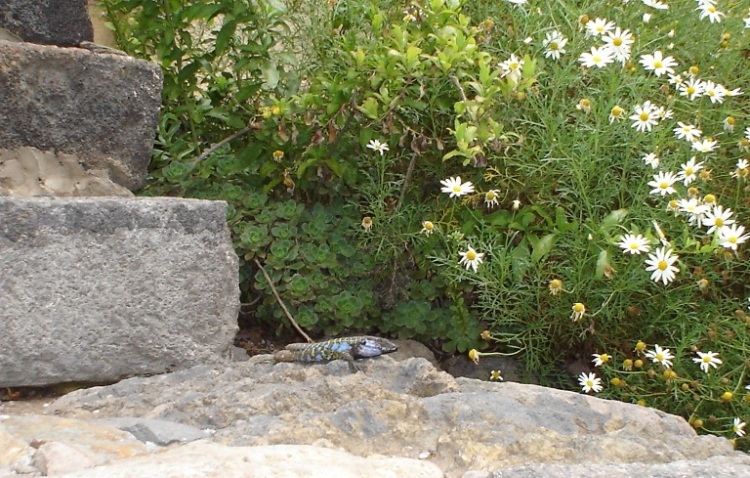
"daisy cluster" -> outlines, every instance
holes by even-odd
[[[680,376],[672,368],[675,356],[669,348],[664,348],[655,343],[652,348],[648,349],[647,344],[642,341],[638,341],[633,350],[637,356],[633,359],[629,357],[622,362],[622,369],[627,373],[644,368],[644,361],[648,361],[660,368],[662,377],[668,381],[676,379]],[[723,363],[718,354],[712,351],[704,352],[697,350],[692,360],[704,374],[708,374],[713,370],[718,369]],[[600,393],[604,388],[602,379],[592,372],[583,372],[577,377],[583,393]],[[592,360],[594,367],[604,367],[613,362],[613,357],[605,353],[600,354],[592,354]],[[744,437],[746,423],[736,417],[732,420],[731,433],[738,437]],[[616,377],[611,380],[613,386],[622,388],[629,386],[624,380]],[[733,392],[725,392],[722,396],[722,401],[730,401],[733,397]],[[744,387],[750,393],[750,384]],[[701,427],[702,422],[692,424]],[[656,372],[649,372],[652,376],[656,376]],[[749,394],[746,399],[750,398]]]

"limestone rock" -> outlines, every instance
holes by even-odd
[[[98,422],[115,427],[131,434],[137,439],[142,442],[155,444],[161,446],[165,446],[175,443],[184,443],[208,437],[208,433],[191,426],[164,420],[134,417],[118,417],[101,420]]]
[[[7,415],[0,417],[0,477],[5,473],[27,473],[44,471],[55,474],[107,463],[113,460],[122,459],[149,453],[156,448],[147,446],[137,440],[130,434],[100,423],[59,417],[36,415]],[[68,460],[74,454],[77,458]]]
[[[82,41],[93,41],[93,28],[88,13],[87,0],[1,0],[0,5],[0,28],[6,28],[27,42],[65,46],[72,46],[77,45]]]
[[[13,150],[0,149],[0,195],[25,197],[38,196],[114,196],[133,197],[133,192],[111,181],[106,170],[85,170],[76,155],[56,154],[50,151],[44,152],[27,146]]]
[[[238,264],[225,219],[225,202],[169,198],[0,198],[0,288],[3,292],[0,314],[0,387],[35,386],[66,382],[112,382],[124,376],[159,373],[202,363],[221,361],[232,345],[239,307]]]
[[[390,355],[359,362],[359,373],[351,373],[346,362],[313,365],[290,363],[273,364],[269,356],[255,356],[248,361],[224,365],[206,365],[160,376],[128,379],[114,385],[73,392],[50,405],[48,412],[82,418],[118,416],[137,416],[166,419],[213,431],[212,441],[237,446],[263,446],[281,444],[310,445],[341,449],[358,456],[382,455],[416,459],[421,457],[441,468],[450,478],[470,471],[494,473],[523,466],[577,466],[584,460],[587,467],[606,465],[614,469],[640,464],[647,470],[638,476],[647,477],[649,466],[689,461],[699,466],[717,456],[729,462],[743,467],[747,456],[733,450],[729,440],[713,436],[698,436],[682,418],[647,408],[554,389],[515,383],[493,383],[463,378],[456,379],[434,368],[427,360],[415,358],[396,363]]]
[[[60,442],[44,442],[39,446],[34,456],[33,462],[34,466],[45,476],[57,475],[94,467],[96,463],[92,457],[84,451],[75,446]]]
[[[207,443],[192,443],[182,447],[147,457],[136,458],[92,469],[62,475],[58,478],[141,478],[148,477],[171,478],[322,478],[390,478],[397,477],[420,478],[440,478],[444,475],[435,465],[410,459],[385,457],[375,457],[363,458],[340,451],[308,446],[293,446],[283,445],[259,447],[232,447]]]
[[[60,48],[35,44],[0,41],[0,146],[9,149],[30,146],[45,151],[75,155],[85,170],[105,170],[111,180],[131,190],[139,189],[144,183],[151,154],[161,100],[162,74],[158,65],[128,57],[95,53],[81,48]]]

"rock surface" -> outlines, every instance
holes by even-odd
[[[137,476],[287,476],[291,477],[328,476],[372,476],[385,465],[363,464],[352,457],[342,458],[346,470],[365,470],[369,475],[339,475],[329,472],[339,459],[315,461],[311,458],[335,450],[359,457],[390,456],[426,464],[423,476],[411,471],[381,476],[495,477],[570,476],[618,477],[743,476],[750,468],[750,456],[734,451],[729,440],[713,436],[698,436],[684,420],[655,410],[537,386],[512,383],[492,383],[463,378],[455,379],[418,357],[398,362],[389,356],[359,362],[360,371],[352,374],[346,362],[315,365],[271,362],[270,356],[258,356],[241,363],[204,365],[160,376],[127,379],[113,385],[76,391],[57,400],[44,409],[44,413],[99,424],[111,417],[143,417],[181,423],[209,434],[190,445],[171,445],[158,454],[144,455],[64,475],[72,477]],[[16,454],[9,458],[0,455],[0,463],[8,463],[6,470],[23,469]],[[287,459],[279,460],[277,445],[319,446],[312,454],[305,448],[283,448]],[[258,472],[273,463],[279,474],[267,475]],[[22,442],[29,438],[12,429],[7,435]],[[233,467],[251,455],[253,467]],[[311,462],[309,467],[297,468],[289,464]]]
[[[218,361],[228,352],[237,329],[237,317],[239,306],[238,265],[225,220],[226,203],[172,198],[0,198],[0,289],[3,303],[0,309],[0,387],[35,386],[67,382],[113,382],[124,376],[160,373],[201,363]]]
[[[78,48],[64,48],[26,43],[0,41],[0,144],[3,148],[12,149],[29,146],[45,151],[76,155],[84,169],[105,170],[112,181],[131,190],[139,189],[144,183],[151,154],[161,101],[162,74],[158,65],[124,56],[101,54]]]
[[[88,14],[87,0],[1,0],[0,5],[0,28],[5,28],[28,42],[64,46],[74,46],[83,41],[93,41],[93,26]]]
[[[56,154],[50,151],[44,152],[32,147],[22,147],[12,150],[0,149],[0,195],[21,197],[44,196],[113,196],[134,197],[133,192],[111,181],[107,170],[85,169],[76,155]]]

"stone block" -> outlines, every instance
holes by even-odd
[[[157,65],[130,57],[98,53],[78,48],[65,48],[4,41],[0,41],[0,126],[0,147],[10,149],[28,146],[41,150],[78,156],[84,169],[107,170],[110,180],[131,190],[138,189],[144,184],[153,146],[161,101],[162,73]]]
[[[106,170],[85,169],[76,156],[62,153],[57,155],[50,151],[45,152],[29,147],[23,147],[11,150],[0,149],[0,195],[25,197],[38,196],[115,196],[134,197],[133,192],[111,181]]]
[[[0,28],[5,28],[24,40],[33,43],[63,46],[74,46],[83,41],[93,41],[93,27],[88,12],[87,0],[0,0]]]
[[[37,386],[66,382],[113,382],[125,376],[160,373],[197,364],[221,361],[231,348],[239,314],[238,264],[225,219],[225,202],[169,198],[0,198],[0,387]]]

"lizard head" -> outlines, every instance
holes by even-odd
[[[363,337],[356,346],[354,356],[364,358],[374,357],[385,354],[397,351],[397,346],[393,343],[379,337]]]

